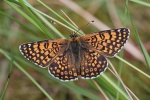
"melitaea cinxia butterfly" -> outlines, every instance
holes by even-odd
[[[22,54],[29,60],[33,62],[43,68],[44,68],[48,67],[49,73],[56,78],[61,80],[64,81],[70,81],[77,80],[80,74],[81,78],[88,79],[96,78],[98,76],[107,68],[108,63],[106,57],[112,57],[116,55],[124,45],[126,42],[128,38],[130,33],[129,29],[125,28],[119,28],[117,29],[108,30],[97,32],[96,32],[83,36],[78,37],[76,33],[74,32],[70,35],[70,39],[62,39],[46,40],[30,43],[23,44],[19,47]]]

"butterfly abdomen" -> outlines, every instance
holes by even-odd
[[[76,62],[77,60],[78,62],[79,56],[79,44],[77,40],[73,40],[72,42],[71,40],[70,47],[72,52]]]

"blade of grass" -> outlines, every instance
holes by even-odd
[[[53,31],[55,31],[56,34],[57,34],[63,38],[65,37],[58,30],[56,30],[56,28],[55,28],[43,17],[44,16],[69,29],[69,30],[74,31],[72,28],[69,27],[59,21],[51,17],[48,15],[34,8],[27,1],[24,1],[25,2],[24,5],[25,5],[28,7],[32,10],[32,13],[35,13],[43,21],[44,21],[44,23],[46,23],[48,27],[49,26]],[[33,20],[35,19],[33,19],[32,22],[34,22],[34,23],[37,27],[40,27],[37,25],[38,23],[36,24]],[[54,10],[53,13],[58,15]],[[64,19],[67,23],[70,23]],[[70,26],[73,26],[73,25],[69,24]],[[8,4],[13,5],[11,3]],[[61,19],[63,19],[60,15]],[[48,9],[50,9],[49,6]],[[25,14],[23,14],[23,17]],[[50,11],[52,11],[52,9]],[[32,19],[29,17],[30,19]],[[40,28],[44,32],[43,30]],[[18,10],[19,8],[17,10]],[[26,16],[28,16],[26,15]],[[45,5],[44,5],[45,6]],[[16,10],[16,9],[15,10]],[[54,12],[55,12],[55,13]],[[43,16],[42,16],[43,15]]]
[[[35,81],[22,67],[15,61],[13,61],[13,63],[20,71],[21,69],[21,73],[22,71],[34,84],[44,93],[42,94],[46,94],[45,95],[48,99],[53,100],[49,94]],[[4,51],[0,48],[0,53],[4,55],[8,60],[11,60],[11,57]]]
[[[142,74],[148,78],[150,78],[150,76],[139,69],[130,63],[118,56],[114,56],[117,58],[122,61],[128,65]]]
[[[49,32],[41,22],[32,12],[26,5],[24,1],[23,0],[19,0],[19,1],[22,6],[26,11],[29,15],[30,17],[31,15],[31,17],[37,24],[44,32],[45,35],[53,39],[55,37],[53,35],[49,33]]]
[[[118,62],[119,68],[119,69],[118,73],[120,77],[121,77],[123,65],[123,62],[121,61]],[[123,51],[122,49],[119,56],[122,58],[123,58],[124,49]],[[120,96],[119,90],[116,95],[116,100],[119,100],[119,94]],[[120,84],[121,86],[119,79],[117,83],[118,87],[120,87]]]
[[[71,26],[72,28],[71,28],[67,26],[59,21],[55,19],[40,11],[34,8],[26,1],[23,2],[25,2],[24,5],[25,5],[34,11],[38,12],[39,14],[44,15],[44,16],[49,18],[57,23],[58,23],[63,26],[73,31],[75,30],[71,29],[74,28],[76,31],[77,29],[77,28],[71,24],[66,20],[62,17],[49,7],[41,1],[39,0],[38,1],[49,10],[54,14],[65,22],[69,25]]]
[[[74,29],[77,30],[79,29],[70,23],[65,19],[58,14],[52,9],[43,2],[41,0],[37,0],[37,1],[47,8],[49,10],[58,17],[66,23]],[[83,33],[81,34],[79,35],[81,35],[85,34]],[[75,30],[70,29],[73,31]]]
[[[32,31],[33,32],[30,28],[30,27],[27,26],[20,22],[16,19],[14,17],[10,16],[11,15],[4,12],[0,11],[0,14],[7,17],[11,19],[17,23],[21,26],[27,29],[28,30]]]
[[[67,83],[63,84],[64,85],[73,91],[80,93],[80,94],[85,96],[91,99],[95,100],[99,100],[101,99],[97,96],[91,93],[87,90],[77,86],[72,82]]]
[[[110,90],[106,90],[108,91],[114,95],[115,96],[118,90],[120,94],[120,98],[125,99],[129,99],[127,94],[126,94],[122,88],[118,87],[118,85],[110,79],[104,74],[101,74],[101,75],[100,79],[101,77],[105,79],[105,82],[106,80],[108,84],[111,84],[109,85],[103,84],[100,80],[96,79],[97,83],[101,84],[101,86],[102,86],[109,89]],[[110,86],[111,86],[111,87],[110,88]],[[113,90],[113,91],[112,92],[112,90]]]
[[[50,78],[50,80],[52,80],[60,84],[61,85],[66,87],[75,92],[79,94],[87,97],[94,100],[99,100],[99,97],[85,89],[76,85],[76,84],[73,83],[75,82],[62,82],[56,79],[51,76],[50,76],[48,72],[44,70],[38,70],[39,68],[36,67],[37,70],[41,73],[46,76]]]
[[[83,89],[80,87],[81,88],[83,92],[78,91],[78,87],[75,85],[74,87],[76,88],[72,88],[72,85],[69,84],[65,82],[65,83],[53,78],[53,77],[50,76],[49,73],[46,72],[48,71],[42,70],[38,67],[37,66],[33,66],[32,64],[28,62],[24,62],[24,60],[22,60],[19,58],[16,59],[23,63],[28,65],[29,66],[30,66],[44,75],[52,79],[49,79],[55,81],[58,83],[66,87],[71,89],[71,90],[83,95],[92,99],[93,98],[98,98],[93,95],[94,94],[88,95],[90,94],[85,92],[89,92],[87,90]],[[101,86],[105,86],[103,87],[108,86],[104,89],[108,92],[108,91],[115,95],[115,94],[118,90],[119,91],[121,96],[120,97],[120,98],[125,99],[125,98],[127,99],[128,97],[122,89],[116,85],[117,84],[113,82],[110,78],[105,75],[104,76],[106,77],[103,77],[103,73],[101,76],[100,79],[98,77],[96,80],[100,85],[101,83]],[[94,88],[95,86],[91,80],[88,80],[86,81],[88,82],[90,81],[90,83]],[[102,78],[104,79],[102,80],[100,80]],[[115,90],[116,92],[114,92]],[[108,79],[105,79],[106,78]],[[75,89],[77,90],[74,90]]]
[[[99,97],[94,94],[91,93],[85,89],[82,88],[75,85],[74,82],[70,82],[66,83],[67,82],[62,82],[56,79],[51,76],[50,76],[48,72],[44,70],[42,70],[39,68],[35,67],[37,70],[46,76],[50,78],[55,81],[61,85],[62,85],[72,90],[73,91],[74,91],[80,94],[81,95],[83,95],[91,99],[98,100],[99,100]],[[21,66],[15,61],[13,61],[13,64],[22,72],[37,86],[50,100],[52,100],[51,96],[35,81]],[[10,60],[10,56],[7,54],[9,53],[7,53],[1,49],[0,48],[0,53],[4,55],[8,60]],[[27,63],[23,61],[23,63],[27,64]],[[18,60],[20,60],[19,57]],[[30,66],[32,66],[31,64]]]
[[[123,24],[124,24],[123,27],[126,27],[127,17],[128,8],[127,10],[128,6],[128,0],[126,0],[125,4],[126,2],[124,17],[125,15],[124,19],[125,17]],[[123,65],[123,63],[120,59],[119,61],[119,69],[118,73],[120,77],[121,77]],[[122,49],[119,56],[122,58],[123,58],[124,54],[123,56],[124,52],[124,48],[123,51]],[[117,91],[116,100],[119,100],[120,93],[118,92]],[[118,81],[117,85],[118,83],[118,87],[120,87],[121,84],[119,80]]]
[[[55,22],[59,24],[72,31],[74,31],[74,30],[66,25],[55,19],[44,13],[36,9],[32,8],[33,10],[48,18]]]
[[[30,22],[43,32],[45,32],[35,23],[36,22],[32,20],[31,17],[30,17],[21,10],[11,2],[10,2],[6,0],[4,0],[8,5],[14,9],[20,14],[24,17]]]
[[[127,90],[129,95],[127,96],[131,95],[130,96],[132,95],[135,99],[136,97],[137,99],[138,100],[138,98],[129,88],[123,83],[122,79],[120,79],[117,73],[115,73],[117,72],[113,70],[115,70],[111,64],[112,69],[108,68],[111,73],[119,80],[121,80],[119,81],[123,84],[122,85],[126,90],[126,92]],[[129,93],[130,91],[130,95]],[[131,99],[130,98],[130,100],[131,100]]]
[[[33,7],[26,1],[24,1],[25,3],[33,12],[34,13],[38,16],[38,18],[42,20],[42,22],[43,22],[51,29],[58,35],[62,38],[65,38],[63,34],[62,34],[50,23],[49,22],[44,16],[43,17],[41,13],[43,12],[39,13],[41,11],[37,12],[37,10]],[[50,17],[50,16],[49,15],[49,17]]]
[[[141,49],[147,63],[148,68],[150,69],[150,59],[149,55],[146,50],[144,46],[141,41],[137,31],[135,28],[134,24],[130,15],[129,13],[129,15],[130,21],[132,25],[134,31],[134,35],[135,35],[138,43]]]
[[[134,35],[135,35],[137,41],[141,49],[145,59],[145,58],[147,65],[150,70],[150,58],[149,55],[146,50],[145,47],[143,45],[138,34],[138,33],[133,22],[132,18],[129,11],[128,12],[129,19],[132,26],[133,27]],[[139,0],[137,0],[137,3],[140,3],[141,4],[141,2]],[[150,5],[150,4],[149,4]],[[127,5],[126,5],[127,6]],[[150,6],[149,6],[150,7]]]
[[[150,7],[150,3],[147,3],[143,1],[139,0],[131,0],[129,1],[134,2],[145,6]]]
[[[65,83],[58,80],[50,76],[48,72],[47,74],[47,71],[43,70],[40,70],[42,69],[36,66],[32,66],[34,65],[28,62],[24,62],[24,60],[22,60],[19,58],[16,59],[23,63],[29,66],[30,66],[44,75],[50,78],[50,80],[51,80],[55,81],[61,85],[62,85],[70,89],[75,92],[80,93],[78,94],[83,95],[92,99],[93,98],[98,98],[96,97],[92,94],[93,95],[86,94],[88,93],[85,93],[89,91],[85,89],[83,89],[80,87],[82,89],[83,93],[79,91],[78,90],[78,86],[74,85],[75,88],[72,88],[72,85],[69,84],[65,82]],[[117,85],[115,89],[115,90],[114,89],[114,85],[117,84],[113,82],[110,78],[105,75],[105,77],[108,77],[106,78],[110,80],[108,82],[106,79],[100,80],[98,77],[96,81],[99,81],[100,84],[103,84],[102,87],[103,85],[106,86],[108,87],[104,89],[108,92],[109,91],[113,93],[116,93],[114,91],[117,91],[119,91],[121,95],[120,98],[125,99],[124,95],[125,97],[125,94],[123,90],[121,90]],[[87,80],[88,84],[89,82],[94,88],[95,86],[91,80]],[[101,79],[103,76],[102,74]],[[104,81],[106,82],[101,82]],[[111,91],[112,89],[113,91]],[[112,82],[114,83],[111,83]],[[108,88],[109,87],[111,88]],[[77,90],[74,90],[75,89]]]
[[[10,77],[12,70],[13,62],[13,58],[11,58],[10,62],[9,73],[8,78],[5,84],[4,88],[1,93],[0,96],[0,100],[3,100],[4,97],[9,83]]]
[[[119,99],[121,100],[128,99],[128,97],[123,89],[117,85],[114,81],[107,76],[105,74],[106,73],[101,74],[101,76],[93,80],[97,80],[96,81],[101,88],[102,86],[102,88],[105,93],[105,95],[106,93],[109,98],[110,98],[110,95],[115,97],[118,91],[119,91],[120,95]],[[95,86],[91,80],[86,80],[97,92],[98,88],[96,87]]]
[[[92,80],[93,82],[97,87],[102,94],[105,98],[106,100],[110,100],[109,99],[108,97],[102,89],[95,80]]]
[[[130,100],[134,100],[133,99],[126,87],[126,86],[117,72],[114,67],[112,63],[108,60],[108,62],[111,67],[111,69],[112,69],[114,74],[121,83],[124,89],[128,95]]]
[[[19,0],[19,2],[21,5],[29,15],[33,20],[43,31],[45,35],[51,38],[54,38],[52,34],[49,33],[49,32],[44,26],[41,22],[32,12],[25,4],[23,0]]]
[[[132,74],[128,69],[125,68],[123,69],[126,73],[128,71],[129,76],[135,80],[137,84],[139,84],[142,88],[146,90],[146,92],[150,93],[150,87],[148,87],[145,83],[144,85],[142,80],[137,77],[139,76],[135,76],[133,72]]]

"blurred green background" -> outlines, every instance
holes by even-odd
[[[128,99],[141,100],[149,100],[150,96],[150,57],[149,59],[150,47],[150,1],[148,0],[141,1],[141,0],[73,0],[46,0],[38,1],[34,0],[30,1],[14,0],[4,0],[0,2],[0,95],[0,99],[9,100],[46,100],[50,99],[59,100],[103,100],[107,99],[114,100],[124,100]],[[107,70],[99,77],[93,80],[84,80],[79,78],[79,80],[74,82],[62,82],[54,78],[48,73],[47,69],[42,69],[29,61],[22,56],[19,50],[19,45],[23,43],[32,42],[48,39],[65,38],[69,38],[70,32],[77,29],[69,20],[65,15],[66,14],[79,28],[85,25],[94,19],[94,23],[90,24],[82,29],[79,35],[87,34],[98,31],[115,28],[126,27],[130,29],[130,37],[128,42],[125,46],[125,49],[120,52],[117,57],[112,58],[108,58],[126,86],[133,92],[136,96],[133,96],[131,92],[127,93],[123,86],[120,82],[111,71],[112,67],[109,65]],[[51,23],[51,21],[57,22],[55,24]]]

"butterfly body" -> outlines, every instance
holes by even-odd
[[[129,29],[125,28],[121,28],[117,29],[107,30],[104,31],[96,32],[83,36],[78,37],[76,33],[74,32],[70,35],[70,39],[65,39],[45,40],[37,42],[23,44],[19,47],[22,54],[29,60],[30,60],[36,64],[43,68],[48,67],[49,73],[56,78],[63,81],[70,81],[77,80],[79,75],[82,78],[86,79],[90,79],[98,77],[107,67],[108,63],[106,57],[112,57],[116,55],[124,45],[126,42],[130,34]]]
[[[79,70],[80,66],[80,59],[79,61],[80,57],[80,50],[81,48],[77,39],[72,39],[72,41],[70,41],[70,45],[69,46],[70,52],[72,52],[72,55],[70,59],[72,59],[72,61],[76,67],[77,73],[80,74],[80,68]]]

